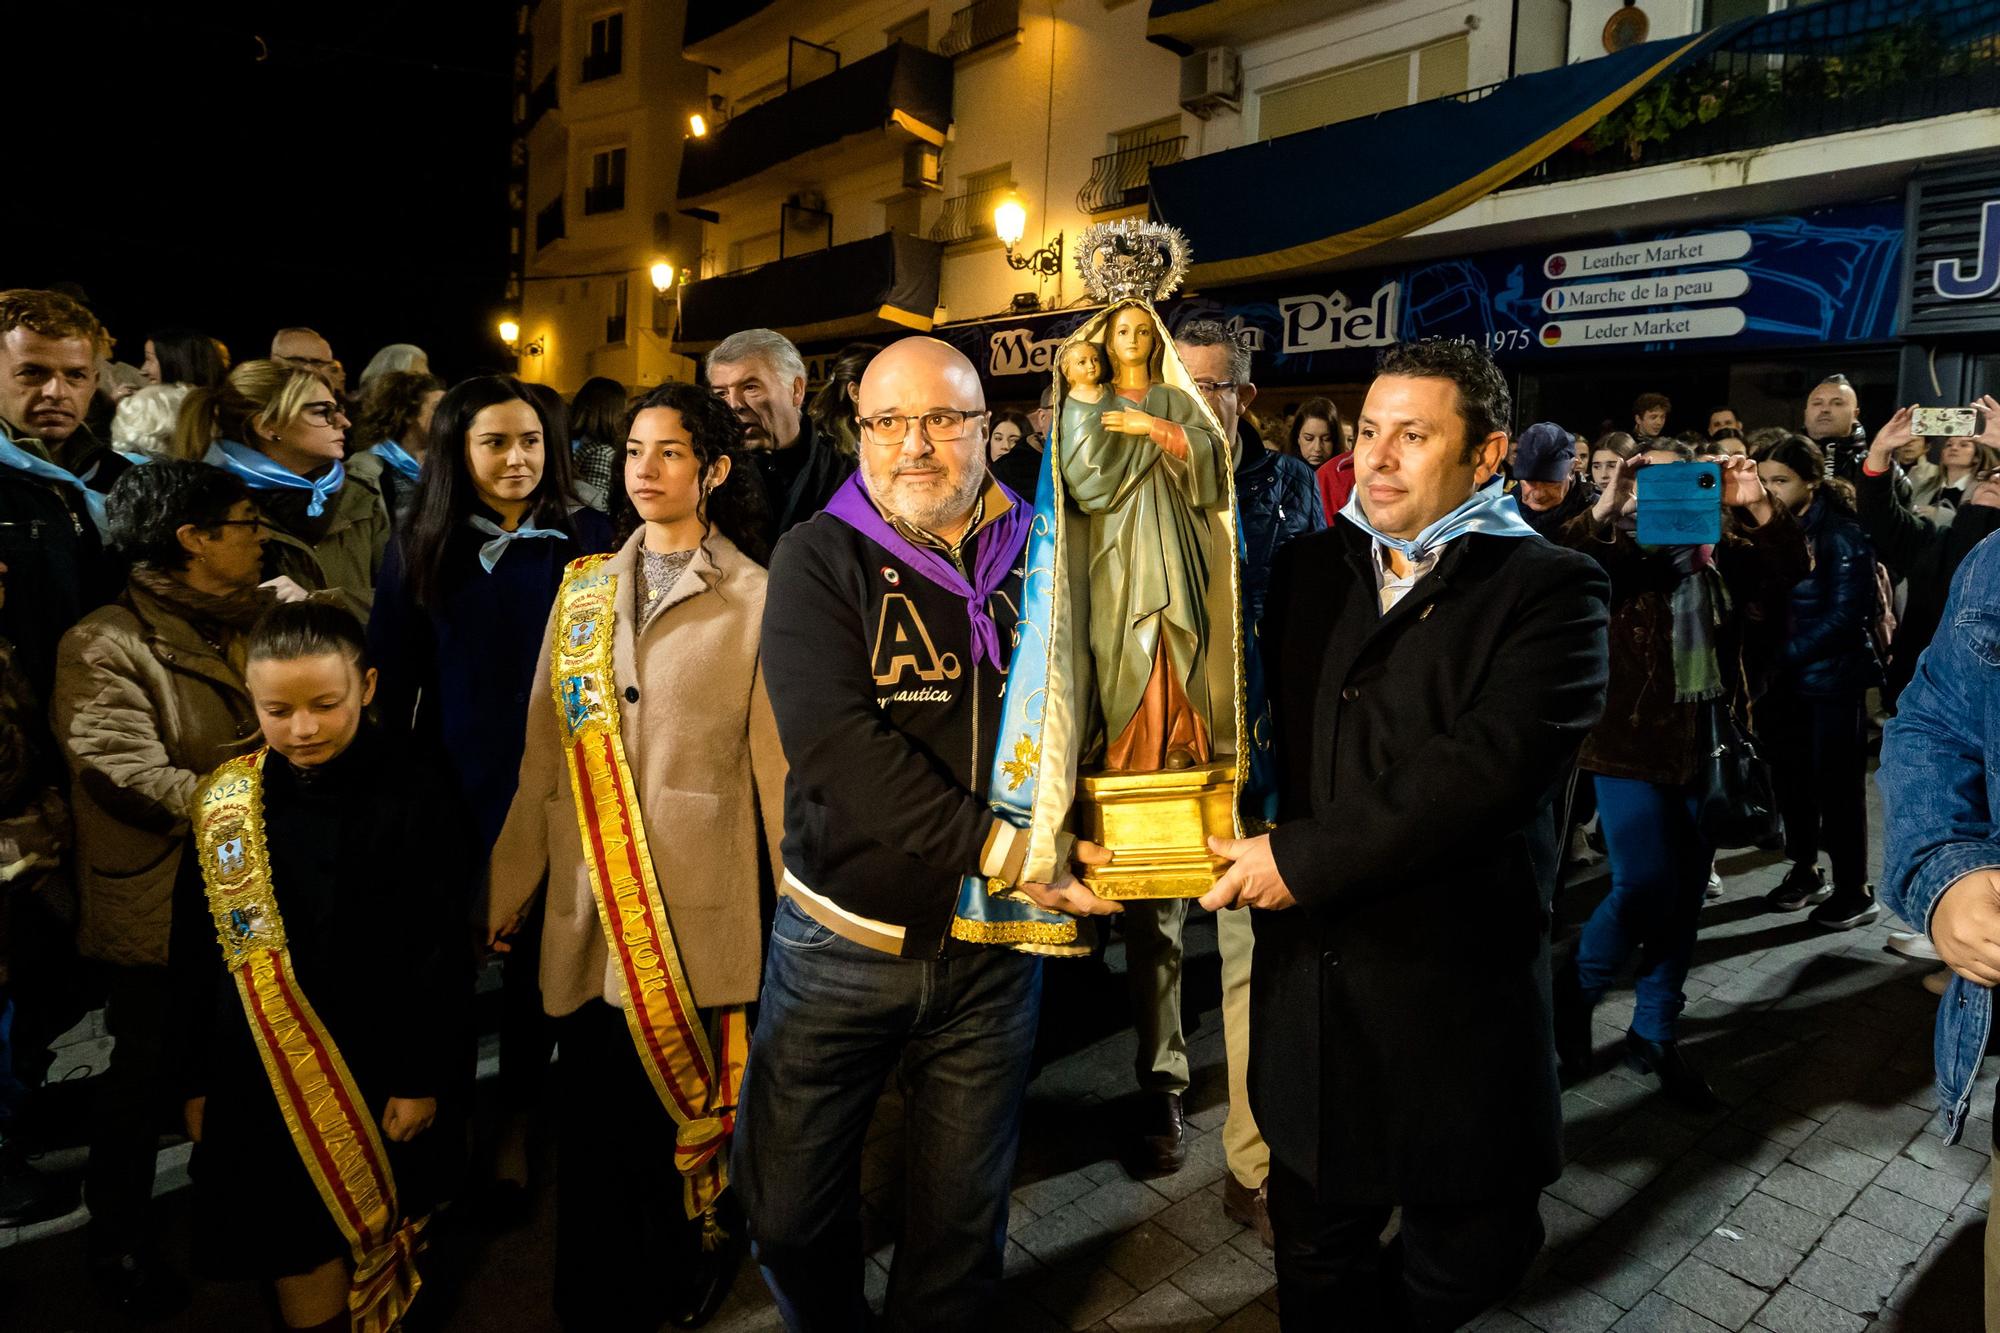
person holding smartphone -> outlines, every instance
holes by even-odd
[[[1644,547],[1637,538],[1640,470],[1692,461],[1688,445],[1660,441],[1623,462],[1593,507],[1554,533],[1552,540],[1594,556],[1610,577],[1610,674],[1604,715],[1584,743],[1579,766],[1593,780],[1611,867],[1612,890],[1585,924],[1573,958],[1554,978],[1556,1040],[1566,1082],[1592,1072],[1591,1010],[1636,953],[1643,958],[1624,1058],[1631,1068],[1657,1074],[1666,1097],[1685,1106],[1710,1110],[1719,1104],[1708,1084],[1677,1046],[1678,1022],[1714,848],[1699,824],[1699,712],[1714,698],[1727,699],[1740,717],[1747,717],[1770,645],[1752,630],[1753,621],[1779,618],[1810,560],[1804,536],[1788,512],[1770,498],[1750,459],[1723,458],[1716,495],[1723,512],[1721,541],[1711,544]]]

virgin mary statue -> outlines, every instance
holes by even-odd
[[[1243,678],[1233,465],[1219,423],[1188,375],[1152,302],[1169,292],[1185,267],[1186,243],[1173,229],[1133,220],[1088,228],[1077,259],[1094,296],[1110,303],[1066,338],[1056,357],[1055,437],[1030,539],[1021,626],[1002,719],[1001,806],[1031,829],[1026,878],[1061,863],[1072,834],[1107,846],[1115,860],[1085,877],[1101,897],[1195,896],[1209,888],[1218,867],[1205,848],[1207,834],[1236,835]]]

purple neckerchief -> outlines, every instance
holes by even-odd
[[[858,471],[840,488],[826,506],[827,511],[937,585],[964,597],[970,619],[974,664],[983,659],[1004,670],[1008,661],[1001,651],[998,630],[985,606],[989,598],[1006,580],[1025,547],[1034,512],[996,479],[994,483],[1008,499],[1010,508],[989,523],[977,546],[973,583],[969,585],[949,558],[941,553],[912,543],[883,518],[868,494]]]

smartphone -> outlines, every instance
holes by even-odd
[[[1947,438],[1977,436],[1984,428],[1983,412],[1973,407],[1951,408],[1936,408],[1916,407],[1912,412],[1911,431],[1914,436],[1925,438]]]
[[[1636,540],[1644,546],[1678,546],[1719,543],[1721,539],[1722,501],[1721,467],[1712,461],[1648,465],[1636,472],[1635,482],[1638,499]]]

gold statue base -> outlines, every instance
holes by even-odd
[[[1234,838],[1235,764],[1222,762],[1182,769],[1140,773],[1109,773],[1081,777],[1077,813],[1079,836],[1113,851],[1111,864],[1085,868],[1082,881],[1098,897],[1110,900],[1159,899],[1198,897],[1207,892],[1229,863],[1208,852],[1207,837]]]

